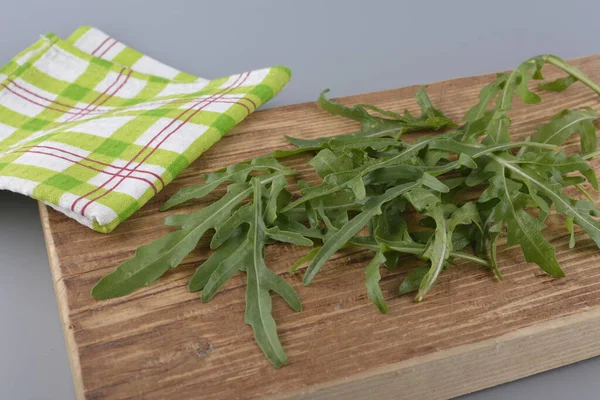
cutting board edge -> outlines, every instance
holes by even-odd
[[[298,399],[324,400],[377,398],[383,400],[394,400],[399,392],[408,398],[418,398],[428,400],[447,399],[489,388],[588,359],[600,355],[600,306],[592,309],[519,329],[498,337],[441,351],[370,370],[328,383],[268,397],[269,400]],[[518,359],[515,363],[515,354]]]
[[[48,256],[50,269],[59,313],[63,330],[63,334],[67,350],[73,381],[76,396],[80,400],[85,400],[79,356],[74,335],[70,327],[68,303],[65,301],[61,301],[61,297],[66,292],[66,288],[59,277],[59,264],[58,257],[55,251],[54,240],[50,231],[48,213],[48,207],[42,202],[38,200],[38,205],[41,223]]]

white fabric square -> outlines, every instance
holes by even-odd
[[[109,36],[101,31],[95,28],[91,28],[82,35],[74,44],[77,47],[85,52],[90,54],[100,47],[105,41]]]
[[[32,141],[37,139],[48,134],[48,132],[52,132],[50,131],[37,131],[39,132],[34,132],[33,134],[22,140],[16,143],[9,146],[4,152],[0,153],[0,157],[13,152],[16,148],[26,145]]]
[[[96,53],[97,56],[107,60],[111,60],[119,54],[122,50],[126,48],[126,46],[120,42],[115,40],[113,41],[109,41],[105,47]]]
[[[45,141],[38,144],[36,144],[33,150],[38,150],[58,155],[63,156],[70,159],[75,161],[79,161],[84,158],[88,156],[91,152],[83,149],[79,147],[72,146],[64,143],[53,141]]]
[[[20,94],[16,94],[18,92],[11,88],[12,92],[6,89],[0,92],[0,105],[15,112],[31,117],[35,117],[40,113],[45,110],[45,106],[39,105],[42,104],[34,100],[33,102]]]
[[[98,224],[103,225],[107,224],[115,220],[118,216],[115,211],[108,207],[102,204],[97,201],[93,201],[86,209],[84,215],[89,218],[98,222]],[[88,201],[80,201],[77,206],[78,209],[81,209]]]
[[[22,96],[34,101],[40,103],[44,105],[48,105],[54,108],[62,110],[69,110],[69,108],[61,105],[55,104],[53,102],[58,96],[58,95],[44,90],[33,85],[19,78],[13,80],[14,83],[7,82],[6,84],[10,87],[10,89],[18,93]]]
[[[37,54],[42,51],[44,51],[50,44],[49,40],[47,42],[37,48],[32,49],[32,50],[27,52],[19,57],[14,59],[15,63],[19,65],[23,65]]]
[[[124,113],[134,111],[153,110],[163,105],[168,104],[169,101],[165,100],[159,100],[157,101],[149,101],[137,104],[135,104],[125,107],[123,107],[115,111],[115,113]]]
[[[167,84],[167,86],[159,93],[158,97],[169,96],[174,95],[195,93],[203,89],[207,84],[207,82],[197,82],[193,83],[173,83]]]
[[[22,154],[20,157],[13,161],[14,164],[30,165],[35,166],[40,166],[44,168],[59,172],[63,171],[74,164],[72,161],[68,161],[62,157],[53,156],[51,152],[44,149],[32,149],[27,152]]]
[[[263,69],[252,71],[246,79],[240,86],[253,86],[257,85],[263,81],[268,75],[270,70],[269,68],[265,68],[267,69]]]
[[[178,75],[179,71],[171,67],[161,63],[157,61],[150,57],[144,55],[132,65],[132,69],[136,71],[144,73],[158,76],[171,79]]]
[[[12,135],[12,134],[18,129],[13,127],[0,123],[0,142]]]
[[[75,220],[79,223],[89,228],[93,228],[93,222],[89,218],[85,217],[78,213],[72,211],[68,208],[61,207],[57,205],[51,203],[47,201],[43,201],[43,203],[50,207],[67,216]]]
[[[86,208],[85,217],[92,221],[95,219],[100,225],[108,224],[118,217],[118,216],[112,209],[97,202],[93,202]],[[70,193],[64,193],[59,200],[59,204],[60,210],[70,210],[71,206],[80,196]],[[80,213],[81,209],[87,204],[89,200],[83,199],[77,203],[75,210],[76,213]]]
[[[203,96],[203,97],[187,103],[180,105],[179,108],[185,109],[189,108],[193,106],[193,110],[198,110],[216,112],[222,113],[226,111],[233,106],[235,102],[239,100],[238,98],[234,99],[229,99],[224,96],[220,95],[213,95],[209,96]]]
[[[70,128],[69,131],[89,134],[102,137],[109,137],[117,130],[136,117],[134,116],[117,116],[113,117],[107,117],[89,120],[79,124]]]
[[[75,106],[70,112],[64,114],[59,117],[54,121],[59,122],[70,122],[83,121],[92,118],[98,117],[106,113],[115,109],[115,107],[98,106],[94,104],[91,104],[79,102]]]
[[[79,76],[83,74],[88,67],[89,63],[86,61],[62,51],[55,46],[53,46],[39,59],[34,64],[35,67],[46,74],[54,78],[68,82],[75,82]]]
[[[28,196],[32,195],[34,190],[40,183],[16,177],[6,176],[0,176],[0,189],[4,190],[17,191],[14,189],[18,188],[18,193]]]
[[[169,126],[173,119],[161,118],[137,139],[134,143],[143,146],[147,145],[151,148],[156,148],[168,135],[168,138],[160,145],[160,149],[173,151],[178,153],[182,153],[209,128],[207,126],[196,124],[190,122],[176,121]]]
[[[125,98],[129,99],[134,98],[144,89],[148,82],[135,78],[129,77],[125,83],[121,86],[121,84],[114,86],[115,92],[115,97]],[[115,90],[119,87],[118,91]]]
[[[231,76],[223,83],[218,87],[222,89],[229,88],[236,86],[240,86],[238,85],[243,81],[243,77],[241,77],[241,74],[236,74]]]
[[[107,91],[107,95],[113,93],[126,78],[126,73],[120,73],[113,71],[109,71],[101,82],[98,83],[94,89],[96,92],[103,93]]]
[[[101,186],[110,179],[110,183],[104,187],[108,189],[112,188],[113,191],[129,195],[137,199],[141,197],[147,189],[151,187],[150,182],[159,190],[163,187],[156,176],[160,176],[164,173],[165,169],[157,165],[147,164],[140,165],[139,163],[133,162],[130,163],[126,160],[118,159],[111,162],[111,165],[101,169],[107,173],[99,174],[88,180],[88,183],[97,186]],[[131,175],[124,179],[122,183],[116,186],[119,181],[131,173]],[[122,171],[119,169],[127,165],[126,169]],[[140,161],[144,157],[140,156]]]

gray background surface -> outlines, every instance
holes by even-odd
[[[4,1],[0,18],[0,62],[4,63],[44,33],[53,32],[64,38],[80,24],[96,26],[135,48],[177,68],[208,78],[216,77],[275,64],[285,64],[293,69],[293,81],[269,106],[314,100],[322,88],[331,87],[333,97],[502,70],[513,67],[526,58],[539,53],[552,52],[567,58],[600,53],[600,28],[597,21],[600,5],[599,0],[561,2],[557,1],[374,1],[143,1]],[[36,205],[32,199],[0,191],[0,322],[0,399],[72,399],[74,393]],[[600,388],[600,358],[581,363],[466,396],[470,399],[598,399]]]

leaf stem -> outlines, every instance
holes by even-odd
[[[554,150],[558,149],[558,146],[550,144],[544,143],[540,143],[525,141],[518,142],[511,142],[500,145],[497,145],[490,148],[486,148],[482,145],[475,146],[483,149],[482,151],[475,154],[471,157],[476,158],[493,152],[497,152],[506,149],[523,146],[532,147],[550,150]]]
[[[575,78],[583,83],[591,89],[597,94],[600,95],[600,87],[582,72],[578,69],[565,63],[563,60],[556,56],[549,54],[542,56],[545,62],[555,66],[564,71],[571,76]]]
[[[600,150],[596,150],[596,151],[586,154],[582,156],[581,155],[582,160],[588,160],[597,156],[600,155]]]
[[[575,186],[590,202],[595,203],[595,201],[594,199],[588,191],[580,184],[576,184]]]
[[[407,244],[399,246],[395,246],[390,242],[384,244],[392,250],[408,254],[412,254],[420,257],[425,249],[426,245],[415,243]],[[486,267],[491,268],[492,264],[488,261],[484,259],[478,257],[474,255],[462,252],[453,251],[449,253],[451,257],[460,258],[479,264]]]

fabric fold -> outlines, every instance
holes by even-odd
[[[52,34],[47,34],[0,69],[0,188],[20,193],[41,201],[96,231],[109,232],[141,207],[168,184],[186,167],[236,125],[279,92],[291,78],[289,69],[281,65],[210,80],[179,71],[133,49],[95,28],[81,27],[65,41]]]

